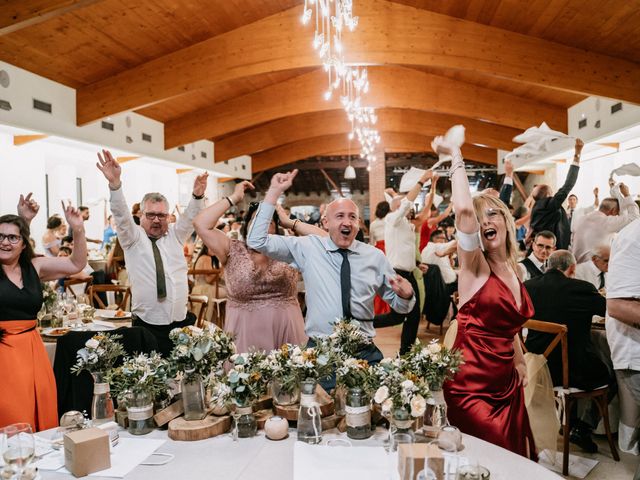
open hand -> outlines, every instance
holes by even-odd
[[[526,364],[522,363],[518,363],[516,366],[516,370],[518,374],[519,379],[519,383],[523,388],[527,386],[528,384],[528,380]]]
[[[413,289],[410,282],[401,276],[397,274],[395,277],[391,277],[389,280],[392,290],[399,296],[404,299],[409,299],[414,295]]]
[[[271,188],[281,193],[282,193],[291,187],[292,183],[298,172],[296,168],[295,170],[289,172],[283,173],[277,173],[272,177],[270,187]]]
[[[66,220],[69,225],[73,231],[76,231],[83,228],[84,222],[80,211],[73,207],[70,202],[66,207],[63,200],[61,203]]]
[[[596,186],[593,190],[594,197],[597,198],[598,198],[599,194],[599,188],[597,187]]]
[[[29,223],[37,214],[40,208],[37,202],[31,198],[32,196],[32,192],[29,192],[25,198],[21,193],[17,207],[18,215]]]
[[[208,173],[206,172],[197,176],[194,181],[193,192],[192,190],[193,195],[199,197],[203,196],[206,190],[207,185]]]
[[[250,181],[245,180],[235,185],[234,191],[231,197],[235,204],[241,201],[244,197],[246,191],[255,189],[254,185]]]
[[[510,159],[506,159],[504,163],[505,173],[506,176],[512,178],[513,176],[514,168],[512,163]]]
[[[582,139],[578,138],[576,138],[575,145],[575,153],[578,157],[580,155],[582,150],[584,146],[584,143]]]
[[[626,184],[622,183],[620,183],[620,194],[621,192],[622,196],[627,197],[630,195],[630,191],[628,186]]]
[[[121,166],[113,157],[109,151],[102,149],[102,155],[98,152],[98,156],[99,162],[96,163],[97,168],[101,171],[109,183],[110,188],[115,190],[119,188],[121,184]]]

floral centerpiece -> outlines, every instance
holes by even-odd
[[[360,329],[360,322],[352,319],[339,319],[333,325],[333,331],[326,339],[329,343],[332,352],[337,356],[343,359],[353,357],[367,345],[371,344],[372,340]]]
[[[119,341],[123,336],[116,334],[100,333],[95,335],[86,342],[84,347],[77,351],[77,363],[71,368],[71,372],[79,375],[84,369],[93,374],[98,373],[106,374],[114,365],[117,359],[125,353],[122,345]]]
[[[372,373],[372,370],[367,361],[350,357],[340,362],[336,369],[336,384],[348,388],[362,388],[365,393],[370,394],[375,390],[375,379]]]
[[[154,401],[166,400],[169,396],[169,390],[168,383],[170,379],[170,366],[168,361],[155,352],[150,354],[142,353],[132,357],[126,357],[122,365],[112,370],[107,377],[112,389],[118,398],[122,397],[128,392],[136,394],[144,392],[149,394]]]
[[[409,352],[403,356],[403,369],[425,379],[431,390],[441,390],[445,381],[453,379],[460,367],[464,362],[461,350],[457,349],[450,349],[440,344],[435,339],[425,346],[423,346],[418,339]]]
[[[50,311],[55,303],[58,297],[56,292],[49,281],[42,283],[43,301],[43,306],[45,307],[46,311]]]

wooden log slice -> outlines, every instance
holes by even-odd
[[[184,413],[184,409],[182,400],[183,399],[179,398],[167,407],[157,412],[153,417],[155,422],[158,427],[161,427],[168,423],[172,420],[178,417]]]
[[[299,406],[298,404],[283,406],[275,404],[273,406],[274,413],[286,419],[291,422],[295,422],[297,421]]]
[[[256,419],[258,429],[264,429],[265,424],[268,419],[273,416],[274,416],[273,410],[269,409],[264,409],[255,412],[254,415]]]
[[[168,434],[169,438],[178,441],[196,441],[205,439],[220,435],[228,431],[231,426],[231,416],[225,416],[219,417],[213,416],[207,416],[204,420],[187,421],[182,417],[169,421]]]

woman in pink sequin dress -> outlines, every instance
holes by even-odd
[[[304,330],[304,323],[297,296],[298,271],[285,263],[277,261],[248,248],[243,241],[231,239],[219,230],[214,228],[220,218],[228,208],[242,200],[246,190],[255,188],[250,182],[245,181],[236,185],[234,192],[230,197],[225,197],[201,212],[193,221],[196,231],[208,248],[223,263],[227,294],[226,318],[224,329],[234,334],[238,352],[246,352],[253,349],[268,351],[280,347],[283,343],[304,344],[307,340]],[[242,233],[245,238],[247,229],[257,209],[257,205],[251,205],[246,215]],[[278,219],[274,217],[269,233],[275,234]],[[305,224],[297,228],[316,228]]]

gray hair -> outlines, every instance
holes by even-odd
[[[609,197],[602,200],[599,207],[599,211],[606,214],[612,212],[617,209],[619,210],[619,203],[617,199]]]
[[[146,194],[145,194],[140,203],[140,208],[143,213],[145,210],[146,204],[149,200],[154,203],[163,202],[166,206],[167,212],[169,209],[169,203],[166,198],[161,194],[157,192],[151,192]]]
[[[610,245],[606,244],[600,244],[591,249],[590,254],[591,252],[591,256],[595,256],[602,257],[602,255],[606,254],[610,254]]]
[[[574,255],[567,250],[557,250],[550,255],[547,261],[547,271],[555,269],[564,272],[570,268],[571,266],[576,264],[576,260]]]

